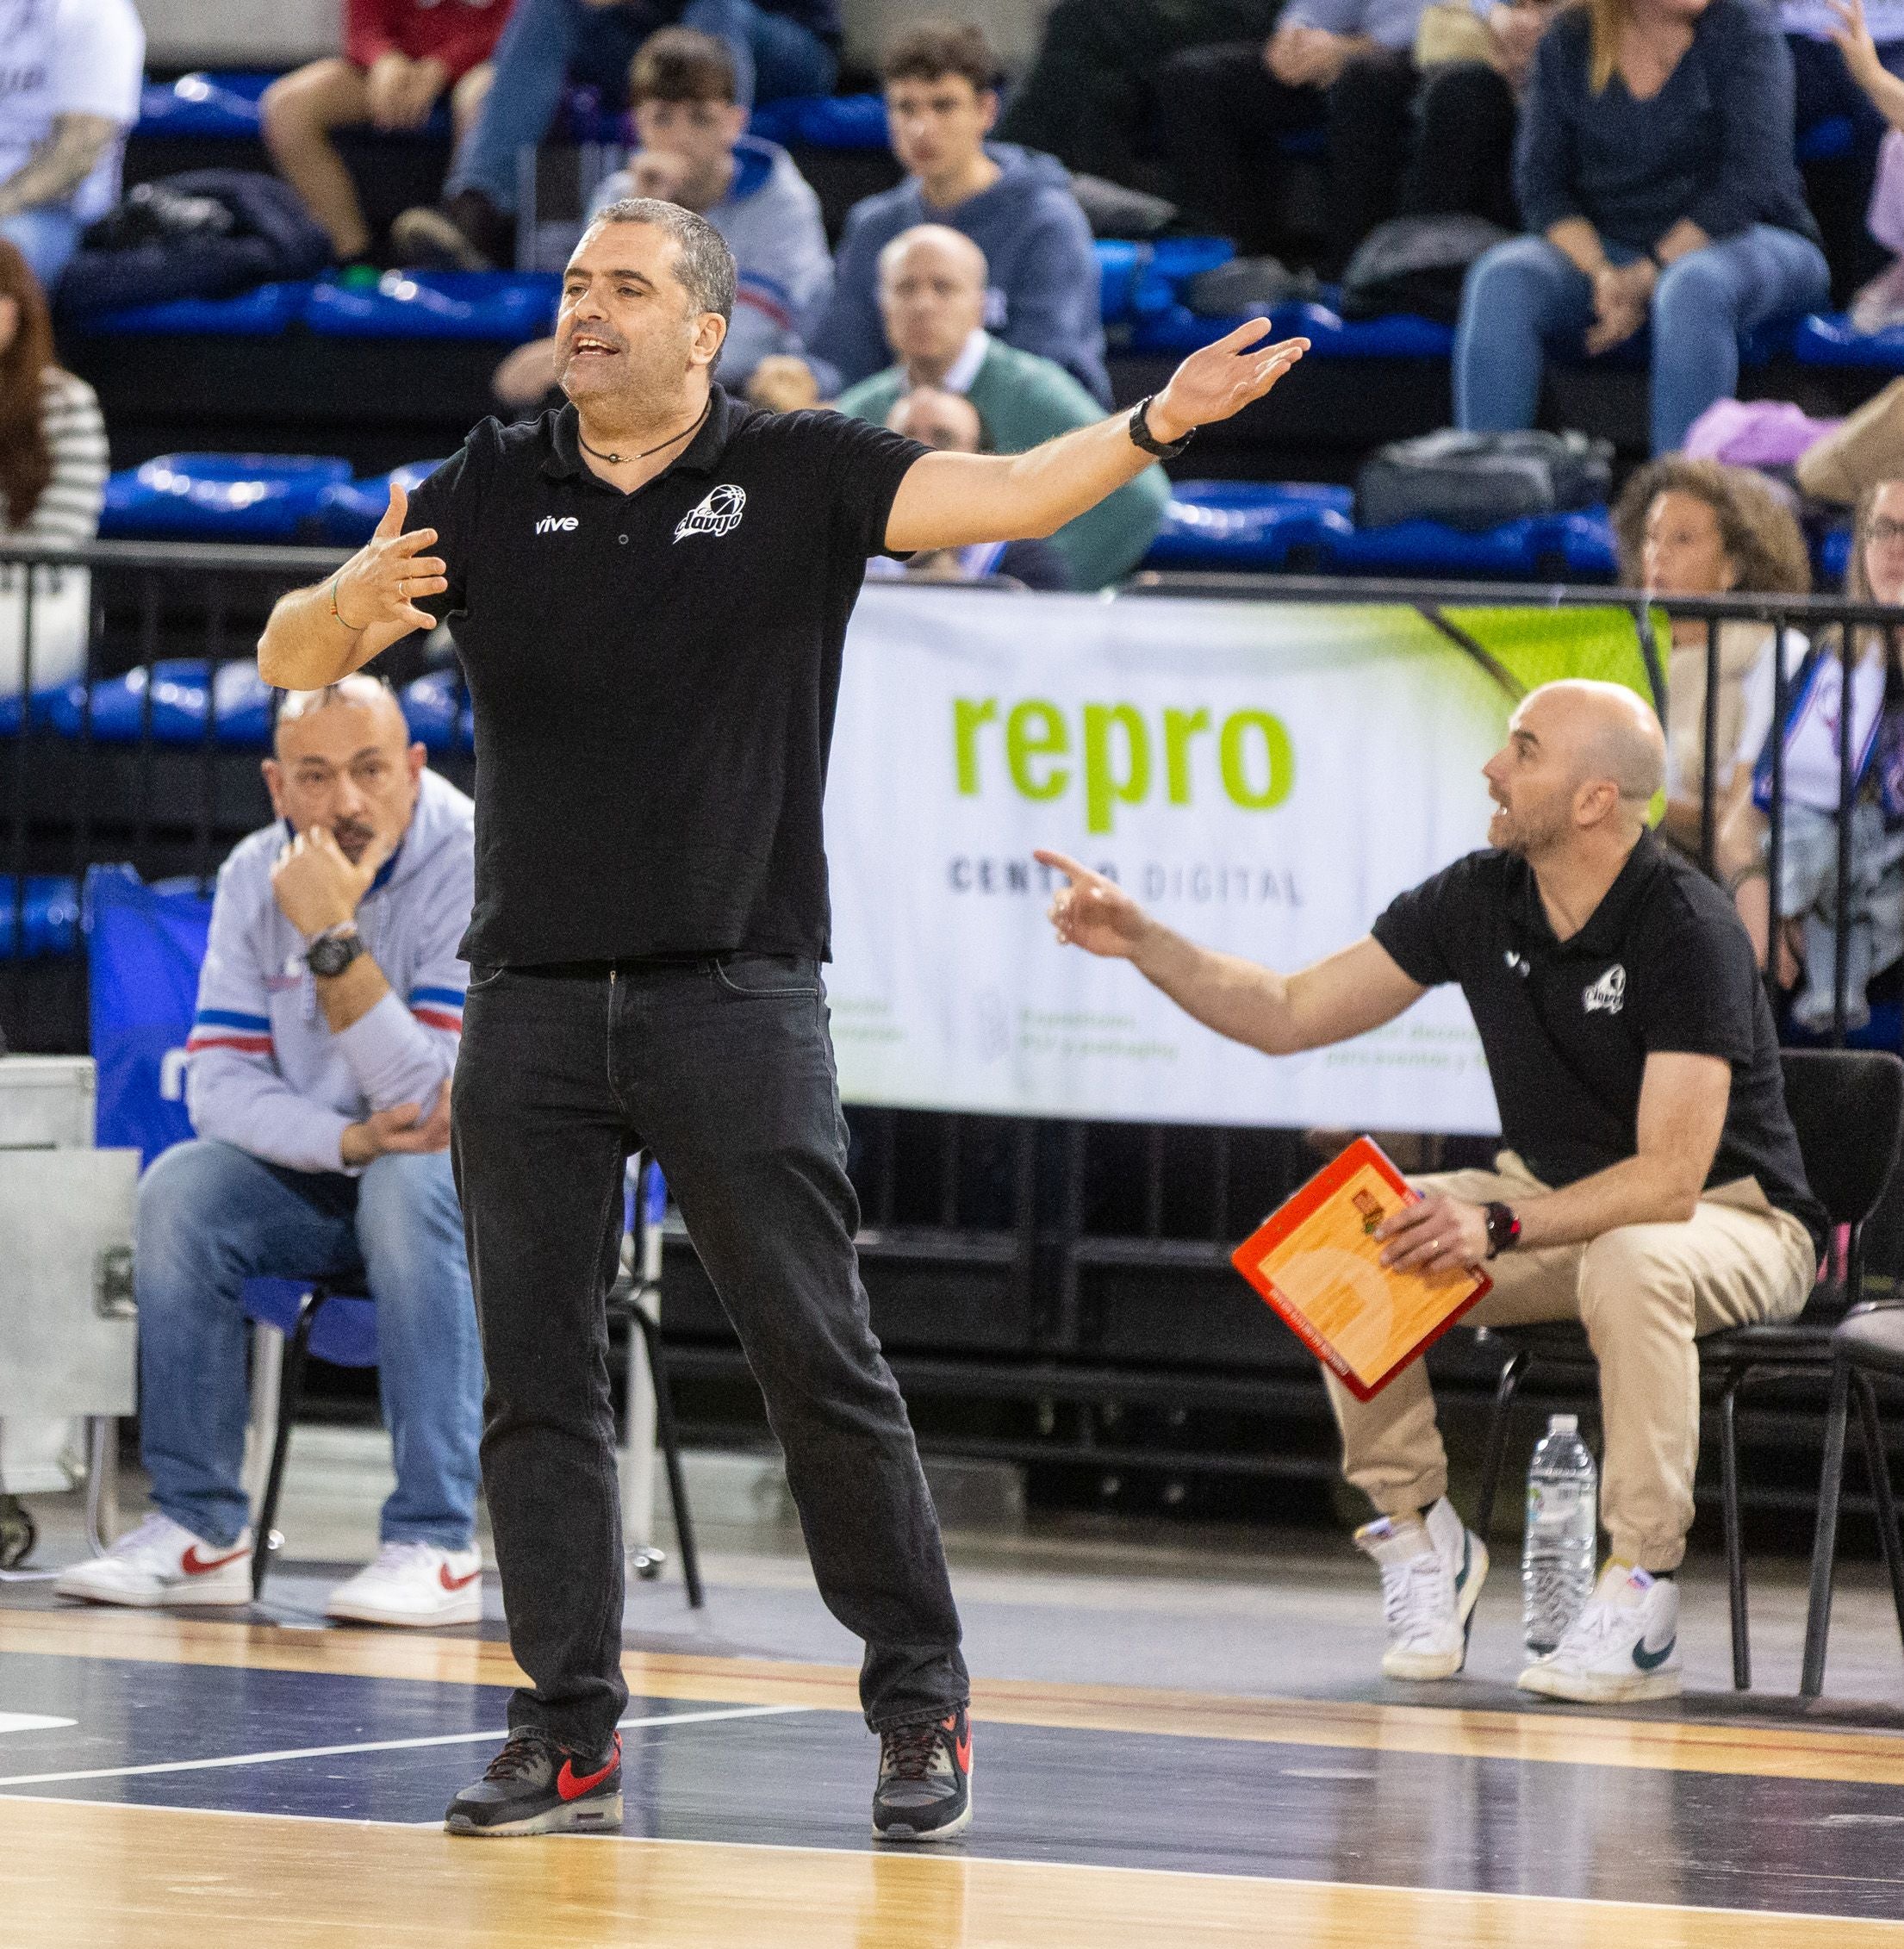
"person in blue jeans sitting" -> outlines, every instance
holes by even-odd
[[[1512,431],[1534,424],[1548,348],[1608,352],[1652,325],[1652,451],[1678,450],[1689,427],[1710,403],[1735,391],[1740,334],[1765,321],[1825,305],[1829,273],[1792,152],[1792,59],[1775,22],[1755,0],[1590,0],[1557,17],[1541,39],[1522,118],[1516,177],[1522,215],[1532,234],[1495,246],[1475,264],[1465,283],[1454,359],[1455,419],[1465,431]]]
[[[736,62],[737,100],[744,108],[791,96],[830,95],[837,78],[840,28],[837,0],[518,0],[494,58],[494,80],[475,126],[456,152],[439,208],[405,210],[392,227],[393,247],[407,263],[477,271],[510,263],[519,152],[541,144],[559,105],[565,79],[594,85],[617,107],[625,103],[630,65],[640,45],[658,28],[678,23],[724,40]]]
[[[382,1511],[380,1554],[329,1596],[331,1616],[393,1625],[468,1624],[481,1617],[482,1558],[474,1537],[483,1374],[460,1211],[448,1154],[451,1086],[469,974],[457,950],[474,905],[473,806],[426,764],[388,688],[358,676],[285,700],[265,775],[278,820],[239,844],[219,875],[188,1066],[187,1102],[197,1137],[164,1152],[142,1179],[134,1226],[142,1445],[155,1510],[107,1554],[59,1577],[59,1596],[135,1606],[249,1603],[254,1539],[241,1479],[248,1406],[242,1286],[253,1276],[361,1279],[376,1305],[380,1385],[397,1481]]]

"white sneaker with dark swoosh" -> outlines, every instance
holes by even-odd
[[[374,1561],[330,1592],[325,1610],[332,1617],[395,1626],[424,1627],[467,1624],[481,1622],[482,1558],[477,1547],[451,1550],[425,1542],[386,1541]]]
[[[1456,1676],[1465,1663],[1472,1614],[1490,1563],[1482,1539],[1465,1529],[1450,1503],[1443,1497],[1421,1518],[1379,1518],[1356,1531],[1353,1541],[1380,1567],[1388,1641],[1382,1664],[1384,1676],[1406,1681],[1432,1681]]]
[[[1592,1596],[1553,1652],[1531,1664],[1519,1677],[1519,1689],[1548,1697],[1589,1703],[1627,1703],[1679,1696],[1683,1684],[1677,1644],[1678,1591],[1676,1580],[1658,1579],[1615,1560],[1607,1566]]]
[[[252,1603],[252,1532],[248,1528],[229,1546],[211,1543],[156,1510],[103,1555],[75,1566],[60,1574],[53,1586],[58,1597],[143,1608],[167,1606],[240,1606]]]

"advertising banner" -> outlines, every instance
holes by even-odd
[[[1150,598],[1024,597],[992,590],[869,587],[849,638],[827,802],[836,963],[828,974],[843,1096],[861,1104],[1121,1120],[1487,1133],[1498,1123],[1472,1024],[1457,991],[1436,990],[1389,1026],[1341,1046],[1274,1061],[1202,1029],[1125,964],[1058,947],[1044,916],[1058,880],[1030,856],[1054,847],[1117,879],[1165,923],[1204,943],[1289,972],[1353,943],[1392,897],[1484,841],[1490,806],[1479,768],[1501,744],[1515,700],[1535,682],[1572,673],[1647,685],[1631,616],[1619,610],[1456,612],[1434,620],[1412,609]]]

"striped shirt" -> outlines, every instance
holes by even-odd
[[[0,495],[0,540],[27,539],[73,544],[92,540],[97,532],[109,461],[106,431],[95,392],[85,381],[57,367],[49,367],[43,375],[42,420],[53,467],[48,483],[25,523],[16,528],[9,524],[5,498]]]

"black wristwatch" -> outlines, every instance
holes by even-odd
[[[1193,427],[1175,442],[1167,444],[1159,441],[1151,432],[1148,424],[1147,409],[1154,395],[1147,395],[1132,408],[1127,423],[1129,437],[1139,448],[1160,458],[1172,458],[1181,453],[1193,438],[1197,429]]]
[[[1504,1202],[1490,1201],[1484,1207],[1487,1241],[1486,1258],[1490,1260],[1515,1247],[1519,1241],[1521,1229],[1521,1222],[1510,1206]]]
[[[368,951],[353,923],[346,928],[327,931],[316,937],[307,950],[305,961],[312,974],[329,979],[343,974],[359,956]]]

